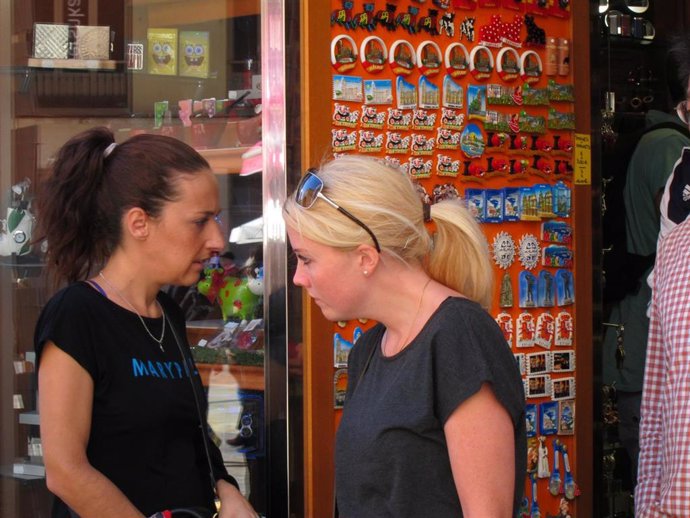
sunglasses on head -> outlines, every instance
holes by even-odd
[[[323,180],[317,175],[315,169],[309,169],[301,179],[295,194],[295,200],[298,205],[306,209],[311,208],[317,199],[321,199],[347,217],[367,232],[371,237],[377,251],[381,254],[381,249],[378,241],[371,229],[358,218],[322,193],[324,186]]]

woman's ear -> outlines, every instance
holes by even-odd
[[[368,273],[364,275],[369,275],[374,272],[380,260],[380,255],[373,246],[361,244],[357,247],[356,252],[355,250],[359,268],[364,272]]]
[[[134,238],[140,240],[145,239],[149,234],[150,217],[144,210],[138,207],[135,207],[128,210],[123,217],[123,230]]]

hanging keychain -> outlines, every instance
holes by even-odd
[[[561,449],[563,455],[565,474],[564,491],[565,499],[572,500],[579,495],[579,489],[576,484],[571,473],[566,445],[561,445],[560,449]]]
[[[549,491],[552,495],[557,496],[560,492],[561,481],[559,463],[559,443],[558,439],[553,441],[554,457],[554,461],[553,470],[550,478],[548,487]]]
[[[533,472],[531,475],[532,487],[532,504],[531,509],[530,518],[541,518],[541,513],[538,505],[537,496],[537,481],[536,477]]]

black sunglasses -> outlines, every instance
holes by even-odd
[[[378,241],[371,229],[358,218],[322,193],[324,186],[323,180],[317,176],[315,169],[309,169],[301,179],[295,194],[295,200],[297,204],[306,209],[311,208],[317,199],[321,199],[347,217],[366,231],[372,239],[378,253],[382,252]]]

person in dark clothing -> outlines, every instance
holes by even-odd
[[[197,281],[205,260],[222,251],[224,241],[216,219],[219,212],[218,187],[207,162],[189,146],[172,138],[139,134],[117,145],[110,129],[94,128],[72,138],[60,149],[37,202],[40,216],[37,237],[47,240],[46,265],[56,281],[69,283],[52,297],[42,312],[35,331],[42,438],[48,488],[57,496],[52,517],[73,516],[88,518],[162,516],[162,511],[183,507],[204,508],[210,516],[215,511],[214,496],[220,497],[220,518],[254,518],[258,515],[240,493],[236,481],[226,472],[219,449],[208,439],[205,421],[206,404],[203,388],[186,341],[184,315],[175,302],[160,289],[166,284],[189,285]]]

